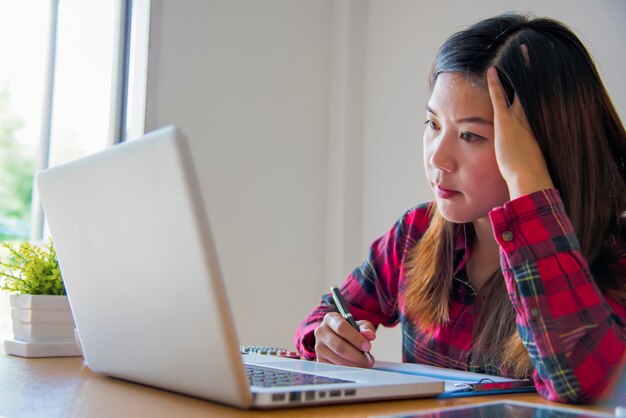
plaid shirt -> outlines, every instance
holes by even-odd
[[[548,399],[563,402],[589,402],[599,398],[626,350],[626,306],[601,293],[589,271],[586,260],[581,256],[577,239],[558,192],[550,189],[517,198],[492,211],[490,217],[495,236],[501,248],[501,265],[509,295],[517,315],[517,327],[535,368],[534,378],[537,391]],[[437,327],[429,334],[421,332],[417,324],[408,317],[403,291],[407,284],[404,268],[405,261],[429,225],[427,210],[429,205],[422,205],[407,212],[390,231],[372,244],[367,260],[350,274],[342,285],[342,291],[355,318],[386,326],[401,324],[403,337],[403,361],[492,374],[507,374],[496,367],[473,366],[470,356],[477,314],[477,296],[465,273],[465,238],[462,233],[457,237],[455,249],[455,271],[450,299],[450,323]],[[333,310],[332,297],[324,295],[321,302],[301,324],[296,333],[296,347],[304,358],[314,359],[314,332],[326,313]]]

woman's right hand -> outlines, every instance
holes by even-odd
[[[374,325],[371,322],[363,320],[357,322],[360,328],[360,332],[356,330],[337,312],[330,312],[325,315],[323,320],[319,327],[315,329],[314,333],[316,341],[315,345],[315,349],[317,361],[321,362],[348,366],[369,368],[373,367],[375,361],[372,355],[372,364],[367,359],[364,352],[371,350],[371,341],[376,338]]]
[[[513,103],[508,107],[505,97],[505,93],[496,69],[492,67],[487,70],[488,88],[494,112],[494,145],[496,160],[501,174],[508,186],[510,199],[512,200],[523,195],[554,187],[545,158],[537,141],[532,132],[524,110],[516,94]],[[527,60],[528,52],[526,46],[522,45],[521,50]]]

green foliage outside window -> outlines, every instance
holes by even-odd
[[[5,89],[0,89],[0,240],[23,240],[28,239],[35,163],[34,157],[27,155],[24,148],[17,143],[15,136],[15,132],[23,127],[23,121],[11,110],[9,92]]]

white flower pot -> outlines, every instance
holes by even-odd
[[[5,340],[4,345],[5,351],[9,354],[25,357],[47,357],[80,356],[81,354],[75,338],[75,326],[67,296],[29,295],[11,294],[10,301],[14,338],[10,340]]]

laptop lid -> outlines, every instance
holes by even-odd
[[[168,127],[135,141],[122,144],[100,153],[40,173],[37,179],[40,194],[56,249],[86,361],[92,370],[125,379],[173,389],[200,397],[212,397],[224,402],[245,406],[252,402],[241,363],[236,339],[214,249],[192,167],[190,152],[174,127]],[[187,361],[205,358],[209,355],[220,361]],[[209,380],[207,376],[223,376]]]
[[[417,376],[325,365],[302,361],[274,361],[268,357],[248,356],[246,362],[270,367],[336,377],[345,376],[347,381],[330,387],[326,384],[301,388],[289,387],[273,388],[249,386],[207,218],[187,141],[175,127],[169,126],[147,134],[144,138],[118,145],[99,153],[39,173],[37,183],[79,333],[86,363],[94,371],[121,378],[241,407],[276,407],[298,405],[308,402],[320,403],[430,395],[443,391],[443,382]],[[309,395],[291,395],[307,390]]]

